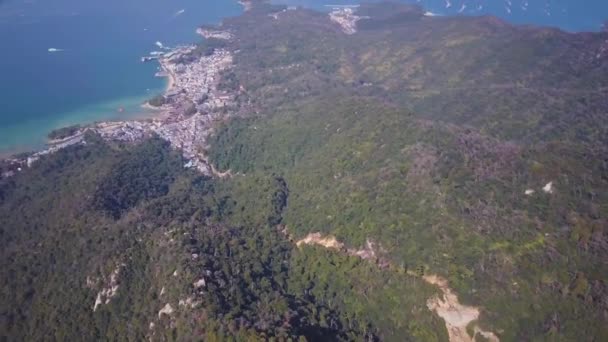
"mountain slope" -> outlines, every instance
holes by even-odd
[[[234,66],[221,75],[220,89],[235,95],[237,110],[218,127],[202,149],[217,169],[231,176],[211,179],[184,168],[182,157],[157,136],[135,144],[112,143],[90,133],[81,143],[47,156],[14,177],[0,180],[0,242],[1,252],[0,340],[194,340],[323,340],[454,341],[480,339],[479,329],[492,332],[502,341],[543,340],[604,340],[608,338],[608,269],[605,262],[608,251],[608,137],[606,96],[608,60],[601,52],[608,38],[606,33],[570,34],[546,28],[514,27],[492,17],[466,18],[429,18],[417,7],[384,4],[361,6],[354,35],[320,12],[255,3],[245,15],[227,20],[219,29],[232,32],[233,41],[203,41],[192,57],[220,47],[234,53]],[[470,335],[456,340],[437,311],[441,293],[456,297],[464,308],[481,316],[465,328]],[[314,238],[328,242],[329,248],[296,242]]]
[[[416,305],[421,307],[435,291],[422,281],[399,274],[387,274],[360,259],[311,250],[299,251],[278,228],[289,191],[280,176],[264,175],[221,181],[203,177],[181,167],[181,157],[157,137],[134,146],[109,144],[95,136],[88,136],[86,146],[77,145],[41,159],[35,166],[0,184],[4,196],[0,204],[3,267],[0,297],[0,337],[5,340],[193,340],[225,340],[228,336],[241,340],[287,339],[330,340],[376,339],[380,337],[417,340],[416,335],[437,339],[444,336],[440,321],[426,311],[401,312],[396,309]],[[363,308],[372,307],[378,298],[383,298],[382,310],[390,310],[396,314],[388,321]],[[388,293],[410,293],[403,298],[391,298]],[[360,292],[375,293],[372,297],[359,297]],[[352,275],[372,281],[360,282]]]
[[[607,316],[605,275],[608,235],[605,214],[607,207],[606,90],[607,58],[598,53],[606,43],[606,33],[570,34],[551,29],[511,26],[492,17],[468,18],[427,18],[416,8],[379,5],[359,8],[358,15],[372,17],[358,22],[358,32],[349,36],[341,32],[339,26],[307,10],[281,12],[277,19],[256,22],[256,30],[247,30],[246,16],[226,25],[246,38],[238,42],[239,60],[233,74],[259,109],[259,117],[233,121],[217,133],[211,156],[220,168],[247,174],[270,171],[283,175],[292,192],[284,220],[290,232],[300,237],[316,231],[334,235],[351,247],[362,246],[368,238],[379,243],[393,263],[423,268],[446,277],[454,289],[468,301],[484,308],[481,320],[506,340],[525,340],[550,335],[568,340],[600,338],[608,333],[600,326]]]

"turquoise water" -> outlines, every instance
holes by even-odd
[[[140,57],[156,49],[155,42],[159,41],[168,46],[196,42],[201,38],[194,33],[199,24],[219,22],[223,18],[240,14],[243,8],[234,0],[115,0],[93,1],[71,0],[0,0],[0,76],[0,152],[20,151],[38,147],[44,143],[46,135],[52,129],[72,124],[124,118],[142,115],[141,103],[163,90],[166,80],[154,77],[157,67],[155,63],[140,63]],[[62,51],[48,52],[49,47]]]

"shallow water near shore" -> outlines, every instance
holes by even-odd
[[[0,127],[0,135],[4,144],[9,148],[0,149],[3,155],[11,154],[44,147],[49,132],[55,129],[72,125],[90,123],[103,120],[126,120],[146,117],[151,115],[155,112],[142,107],[142,103],[149,99],[148,95],[114,99],[105,102],[88,105],[70,112],[63,113],[60,115],[43,117],[39,119],[35,119],[24,121],[11,125],[4,125]]]
[[[144,101],[162,92],[168,80],[155,77],[158,65],[154,63],[141,63],[140,58],[157,49],[157,40],[166,46],[196,43],[201,39],[195,32],[197,25],[218,23],[225,17],[240,15],[243,7],[235,1],[176,0],[151,3],[143,0],[91,2],[74,0],[34,1],[8,0],[0,3],[0,39],[3,53],[0,59],[0,74],[3,78],[0,84],[0,154],[26,151],[42,147],[49,131],[66,125],[91,123],[97,121],[134,118],[149,114],[140,106]]]

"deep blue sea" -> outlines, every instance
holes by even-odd
[[[140,57],[157,48],[157,40],[168,46],[183,43],[192,43],[202,39],[194,33],[197,26],[204,23],[215,23],[228,16],[234,16],[242,13],[242,5],[230,0],[0,0],[0,152],[4,153],[34,148],[43,144],[47,133],[52,129],[71,124],[142,115],[141,103],[164,90],[166,80],[154,77],[157,67],[156,63],[141,63]],[[54,53],[48,49],[58,49]]]
[[[427,11],[440,15],[480,15],[491,14],[502,18],[512,23],[519,24],[529,24],[558,27],[564,30],[573,32],[580,31],[597,31],[601,29],[604,22],[608,21],[608,0],[396,0],[405,3],[412,3],[421,5]],[[327,9],[328,4],[342,5],[357,4],[363,2],[376,2],[385,0],[273,0],[273,2],[296,6],[306,6],[321,9]]]
[[[144,114],[139,104],[160,92],[165,87],[165,80],[153,77],[158,66],[154,63],[142,64],[139,58],[156,48],[155,42],[159,41],[168,46],[199,41],[200,37],[195,35],[195,28],[202,23],[216,23],[225,17],[239,15],[243,8],[234,0],[0,0],[0,154],[41,147],[49,130],[71,124],[138,116]],[[477,15],[491,13],[513,22],[556,26],[569,31],[599,30],[603,21],[608,18],[608,0],[410,0],[405,2],[418,2],[429,11],[441,15]],[[354,4],[360,0],[280,0],[274,2],[325,9],[327,4]]]

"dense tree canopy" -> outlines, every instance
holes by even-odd
[[[85,142],[43,157],[30,168],[0,181],[0,340],[273,340],[280,341],[325,340],[446,341],[445,322],[426,306],[439,290],[419,277],[429,273],[443,276],[463,303],[481,308],[479,325],[492,331],[503,341],[554,340],[607,340],[608,166],[607,86],[608,60],[597,57],[607,38],[605,33],[572,34],[546,28],[514,27],[494,18],[429,18],[414,7],[382,4],[362,6],[360,14],[371,17],[360,22],[357,34],[347,35],[322,12],[263,5],[222,24],[237,37],[232,41],[206,40],[184,62],[222,47],[234,53],[234,66],[219,79],[221,90],[236,93],[238,105],[230,118],[218,123],[204,150],[217,170],[230,171],[230,178],[207,177],[185,167],[180,153],[156,136],[136,144],[109,142],[89,133]],[[293,244],[299,239],[316,232],[335,237],[345,245],[331,249]],[[362,259],[355,251],[369,245],[377,256]]]

